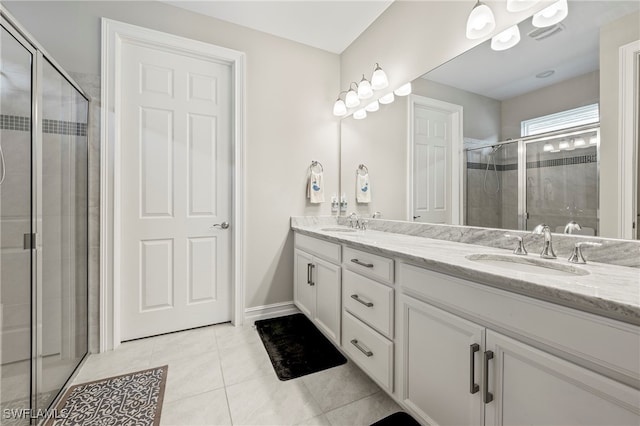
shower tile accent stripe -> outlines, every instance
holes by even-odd
[[[590,155],[584,155],[565,158],[535,161],[533,162],[527,162],[527,169],[531,169],[547,167],[551,167],[593,163],[597,162],[597,154],[592,154]],[[504,171],[517,170],[518,168],[517,162],[512,164],[495,165],[496,171]],[[467,169],[487,170],[487,164],[483,163],[467,162]],[[489,170],[494,171],[494,165],[489,163]]]
[[[54,134],[80,136],[87,136],[87,123],[81,123],[47,119],[43,119],[43,133]],[[6,115],[0,115],[0,130],[30,131],[31,127],[30,123],[31,121],[29,117]]]

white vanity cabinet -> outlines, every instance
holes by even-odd
[[[588,364],[593,367],[630,373],[629,381],[639,378],[628,361],[637,359],[638,328],[608,320],[492,289],[403,263],[400,267],[400,287],[403,291],[399,303],[399,367],[401,378],[400,401],[424,422],[433,425],[498,425],[529,424],[564,425],[640,425],[640,390],[578,364]],[[539,321],[545,327],[545,316],[551,316],[557,332],[550,332],[545,336],[536,336]],[[589,349],[595,345],[608,346],[596,353]],[[566,352],[566,358],[552,353],[561,350]],[[509,337],[504,333],[511,333],[519,338]]]
[[[294,269],[294,303],[319,329],[337,345],[341,344],[341,276],[340,257],[341,249],[340,245],[299,234],[295,234]]]

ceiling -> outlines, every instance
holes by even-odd
[[[267,0],[257,1],[245,0],[223,1],[160,0],[166,3],[195,12],[213,17],[338,54],[342,53],[394,0],[351,0],[347,1],[329,0],[301,0],[273,1]]]
[[[534,29],[530,18],[520,23],[521,42],[513,48],[499,52],[491,50],[489,40],[424,75],[423,78],[495,99],[504,100],[599,69],[599,27],[640,9],[640,1],[569,1],[569,15],[562,23],[564,30],[539,42],[526,35]],[[536,74],[553,69],[555,74],[547,78],[536,78]]]

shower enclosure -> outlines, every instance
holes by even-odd
[[[531,230],[540,223],[546,223],[555,232],[563,232],[567,222],[576,221],[583,229],[577,233],[588,235],[599,235],[598,185],[599,179],[599,125],[589,125],[503,142],[489,146],[466,149],[466,225],[510,229]]]
[[[0,57],[0,378],[0,424],[34,424],[41,420],[86,354],[88,346],[87,301],[87,221],[88,99],[77,86],[3,8],[1,12]]]

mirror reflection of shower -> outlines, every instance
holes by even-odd
[[[497,194],[500,190],[500,180],[498,174],[495,157],[497,152],[502,148],[502,145],[495,145],[491,147],[491,150],[488,156],[484,177],[483,182],[483,191],[487,194]],[[494,191],[490,191],[487,187],[487,177],[489,173],[489,169],[491,164],[493,165],[493,175],[495,179],[496,184],[495,185],[496,187]]]

